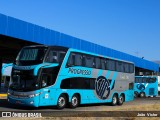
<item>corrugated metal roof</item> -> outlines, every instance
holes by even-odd
[[[107,55],[107,56],[116,58],[129,61],[134,62],[136,66],[142,68],[151,70],[155,71],[159,71],[159,65],[153,62],[142,59],[125,53],[98,45],[87,41],[70,36],[56,31],[52,30],[36,25],[20,20],[1,14],[0,15],[0,34],[12,37],[17,38],[24,40],[42,44],[49,45],[57,45],[75,48],[77,49],[95,53],[103,55]]]

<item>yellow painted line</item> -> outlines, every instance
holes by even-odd
[[[0,94],[0,97],[6,97],[8,95],[6,94]]]

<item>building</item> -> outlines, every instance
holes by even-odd
[[[30,23],[20,20],[1,14],[0,15],[0,64],[8,62],[13,62],[18,52],[23,46],[30,45],[39,44],[52,45],[56,45],[70,47],[78,49],[95,53],[103,55],[107,55],[107,56],[116,58],[129,61],[134,62],[136,67],[136,73],[137,75],[142,72],[145,74],[152,74],[159,71],[159,65],[156,63],[139,58],[125,53],[108,48],[89,42],[81,39],[77,38],[46,28]]]

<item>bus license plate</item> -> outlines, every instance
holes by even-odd
[[[16,104],[21,104],[21,101],[16,101]]]

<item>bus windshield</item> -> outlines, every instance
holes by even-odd
[[[39,88],[39,84],[38,81],[37,81],[31,76],[25,76],[15,75],[11,78],[13,79],[13,83],[10,85],[10,89],[18,91],[30,91],[35,90]]]
[[[29,65],[33,65],[42,63],[43,60],[46,52],[48,48],[46,47],[25,47],[27,48],[23,48],[18,55],[16,59],[16,65],[24,66]]]

